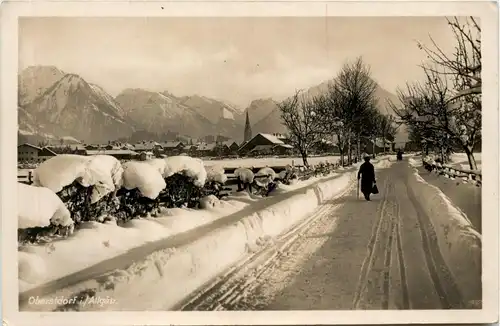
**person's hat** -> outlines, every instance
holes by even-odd
[[[366,152],[363,156],[364,159],[369,158],[370,158],[372,157],[368,154]]]

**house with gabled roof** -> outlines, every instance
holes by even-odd
[[[170,155],[177,155],[184,151],[185,145],[183,142],[179,141],[168,141],[160,144],[162,148],[164,153]]]
[[[47,147],[41,147],[33,145],[28,143],[25,143],[18,146],[18,162],[40,163],[57,155],[57,153]]]
[[[242,144],[238,151],[239,155],[246,155],[256,148],[257,148],[257,152],[260,151],[266,151],[269,149],[270,153],[282,152],[286,153],[292,150],[294,148],[287,144],[276,135],[263,133],[259,133],[246,143]]]

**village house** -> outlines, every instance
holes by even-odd
[[[161,144],[154,141],[142,141],[144,142],[137,143],[132,147],[134,147],[133,150],[140,153],[141,152],[147,151],[154,152],[156,151],[161,152],[163,151],[163,147]]]
[[[87,148],[82,144],[69,144],[65,145],[51,145],[46,147],[58,154],[67,154],[86,155]]]
[[[386,152],[394,152],[395,150],[395,143],[390,141],[386,139],[385,142],[385,151],[384,148],[384,140],[381,138],[375,138],[375,144],[373,140],[364,141],[362,142],[361,151],[363,151],[371,155],[375,154],[375,155]]]
[[[239,146],[237,142],[235,141],[229,140],[222,143],[225,146],[227,146],[227,150],[229,155],[234,155],[238,153]]]
[[[237,152],[241,155],[268,155],[272,154],[277,155],[281,155],[290,154],[293,150],[292,146],[287,144],[277,136],[272,134],[259,133],[250,140],[242,145]]]
[[[216,155],[216,149],[217,145],[214,143],[209,144],[203,143],[196,145],[196,151],[195,149],[196,156],[200,157],[207,156],[212,156]]]
[[[161,144],[162,150],[163,148],[163,153],[167,154],[168,155],[178,155],[183,152],[185,146],[183,142],[179,141],[168,141],[170,142],[165,142]]]
[[[102,145],[92,144],[84,144],[84,148],[87,150],[98,150],[101,146]]]
[[[18,162],[36,163],[40,163],[57,155],[54,151],[46,147],[42,148],[31,144],[26,143],[18,146]]]

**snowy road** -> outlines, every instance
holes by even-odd
[[[340,310],[363,309],[456,309],[477,307],[477,303],[463,302],[458,288],[441,254],[435,231],[429,218],[421,208],[425,203],[418,202],[408,183],[412,171],[407,162],[399,162],[378,173],[377,178],[380,194],[373,196],[373,201],[369,202],[356,198],[356,190],[352,189],[348,194],[334,201],[328,202],[318,213],[318,218],[288,247],[263,264],[256,264],[247,268],[218,288],[185,308],[187,310]]]

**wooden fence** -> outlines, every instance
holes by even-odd
[[[23,183],[30,185],[33,183],[33,175],[32,171],[28,171],[28,174],[26,175],[19,175],[17,176],[18,182]]]
[[[424,166],[427,170],[431,171],[435,171],[440,174],[455,178],[466,178],[470,182],[475,181],[478,186],[482,186],[482,173],[478,171],[466,170],[453,167],[452,166],[433,163],[430,163],[423,161]]]

